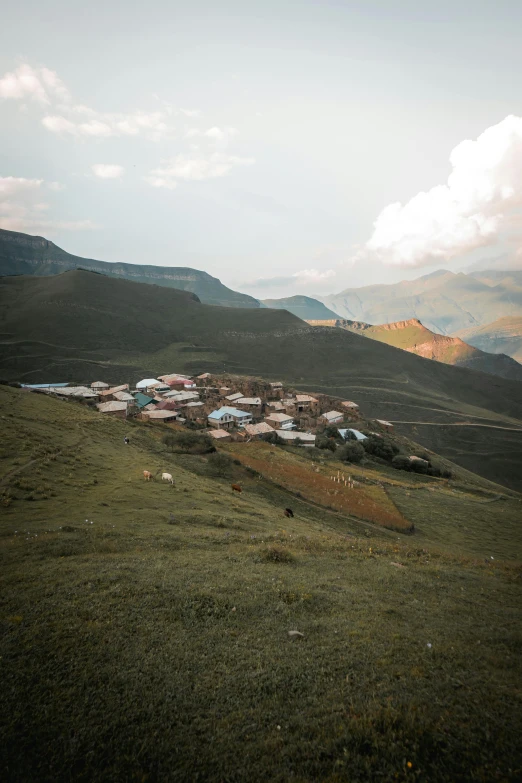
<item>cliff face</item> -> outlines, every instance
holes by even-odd
[[[202,271],[184,267],[167,267],[109,262],[82,258],[68,253],[50,241],[44,238],[0,229],[0,276],[25,275],[48,276],[79,268],[101,273],[109,276],[185,290],[195,293],[201,301],[207,304],[236,307],[259,308],[259,303],[253,297],[233,291],[225,286],[216,278]]]

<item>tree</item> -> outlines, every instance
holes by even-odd
[[[283,439],[278,436],[276,431],[267,434],[263,436],[263,440],[268,443],[275,445],[281,445],[284,443]]]
[[[411,463],[408,457],[403,455],[398,455],[394,456],[391,462],[392,466],[399,470],[411,471]]]
[[[230,476],[233,470],[233,465],[234,463],[232,458],[226,454],[218,452],[216,452],[209,455],[208,460],[208,465],[212,474],[222,477],[226,477]]]
[[[315,443],[316,447],[320,449],[324,449],[332,451],[336,451],[336,442],[332,439],[322,435],[317,437]]]
[[[351,441],[344,444],[339,450],[338,454],[340,459],[346,462],[359,464],[365,456],[365,451],[362,445],[357,442]]]

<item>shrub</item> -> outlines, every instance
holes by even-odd
[[[325,428],[324,433],[324,435],[329,438],[333,438],[337,440],[342,440],[342,437],[339,432],[338,428],[334,425],[329,425]]]
[[[332,451],[336,450],[336,441],[323,435],[317,437],[315,442],[316,448],[320,449],[324,449]]]
[[[211,453],[216,451],[215,447],[209,435],[199,435],[188,431],[186,432],[174,432],[165,434],[162,440],[165,445],[172,451],[197,454]]]
[[[229,477],[232,473],[235,460],[226,454],[217,452],[210,454],[208,458],[208,465],[212,474],[222,477]]]
[[[295,559],[294,555],[288,550],[281,547],[271,546],[261,553],[261,559],[263,562],[284,563],[293,563]]]
[[[351,441],[344,444],[339,450],[338,455],[341,460],[351,463],[360,463],[365,455],[365,451],[362,445],[355,441]]]
[[[420,460],[409,460],[410,464],[410,469],[414,472],[420,474],[424,474],[424,475],[428,473],[429,466],[426,462]]]
[[[276,431],[263,435],[262,439],[266,442],[273,445],[283,445],[285,441],[278,436]]]
[[[366,440],[362,442],[363,447],[365,451],[373,456],[378,457],[387,461],[392,461],[394,457],[399,454],[399,449],[391,440],[384,438],[379,438],[374,436],[370,436]]]
[[[395,455],[391,461],[392,466],[399,470],[411,471],[411,463],[407,456],[401,455]]]

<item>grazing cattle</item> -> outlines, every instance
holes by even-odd
[[[164,472],[161,477],[163,481],[164,480],[169,482],[173,485],[174,483],[172,475],[169,473]]]
[[[144,478],[146,481],[150,481],[154,478],[152,473],[150,471],[144,470],[143,472]]]
[[[293,518],[294,516],[294,514],[291,508],[286,508],[284,511],[284,513],[285,517],[289,518]]]
[[[242,490],[241,486],[237,484],[232,484],[231,486],[232,490],[241,494]]]

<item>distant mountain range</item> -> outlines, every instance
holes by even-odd
[[[314,320],[334,319],[338,317],[338,314],[329,309],[321,302],[315,299],[305,296],[297,295],[295,296],[278,299],[269,299],[261,300],[261,304],[269,308],[280,309],[284,309],[304,320]]]
[[[506,316],[484,326],[474,327],[462,330],[456,334],[471,345],[493,354],[504,353],[522,363],[522,316]]]
[[[485,325],[507,316],[522,316],[522,271],[486,271],[467,274],[441,270],[412,281],[403,281],[395,284],[377,285],[348,289],[336,295],[315,297],[341,318],[375,324],[391,323],[417,318],[428,328],[439,333],[448,335]]]
[[[509,356],[502,354],[487,353],[464,342],[459,338],[442,335],[430,331],[417,318],[388,324],[376,325],[342,319],[326,321],[307,321],[313,325],[323,325],[340,327],[420,356],[447,364],[463,367],[489,373],[513,380],[522,381],[522,365]]]
[[[189,291],[197,295],[200,300],[206,304],[243,308],[260,308],[259,302],[255,298],[232,290],[222,284],[219,279],[213,277],[205,272],[185,267],[169,267],[101,261],[79,257],[68,253],[46,238],[0,229],[0,276],[21,275],[47,276],[78,268],[82,268],[112,277]]]

